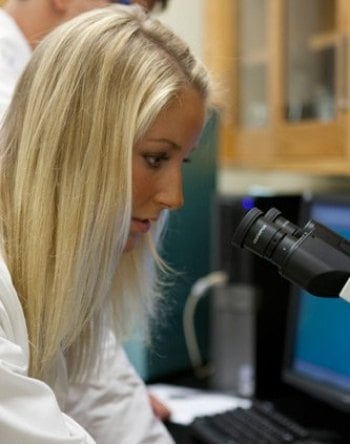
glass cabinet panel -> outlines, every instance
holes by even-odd
[[[268,67],[268,57],[266,21],[267,19],[267,4],[269,0],[238,0],[238,18],[237,22],[238,30],[238,59],[237,63],[238,77],[238,125],[241,127],[263,127],[267,125],[269,111],[268,108],[267,89]]]
[[[285,49],[285,118],[290,122],[297,122],[307,120],[329,121],[335,119],[336,77],[337,34],[336,29],[336,0],[286,0],[285,19],[286,30]]]

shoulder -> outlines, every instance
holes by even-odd
[[[24,65],[27,63],[31,56],[31,49],[24,35],[13,19],[4,11],[0,7],[0,63],[10,63],[23,69]]]
[[[6,38],[9,40],[12,38],[14,41],[15,37],[26,39],[25,38],[23,34],[13,18],[8,14],[1,8],[0,9],[0,37],[2,38]]]

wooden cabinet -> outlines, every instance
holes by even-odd
[[[223,165],[266,168],[276,168],[328,174],[350,174],[350,112],[349,103],[350,81],[350,44],[349,40],[350,26],[350,0],[206,0],[206,61],[215,79],[222,113],[222,120],[220,132],[220,160]]]

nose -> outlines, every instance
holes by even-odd
[[[171,210],[175,210],[181,208],[184,203],[183,189],[182,176],[181,172],[176,174],[171,177],[165,178],[162,185],[157,194],[155,199],[160,207]]]

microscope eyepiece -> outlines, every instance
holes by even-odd
[[[239,247],[244,248],[269,261],[278,268],[280,274],[284,277],[315,295],[333,297],[338,296],[342,288],[349,278],[350,274],[350,244],[342,237],[316,221],[311,220],[302,228],[285,219],[278,209],[272,208],[264,214],[259,208],[252,208],[244,216],[238,225],[232,237],[232,244]]]

